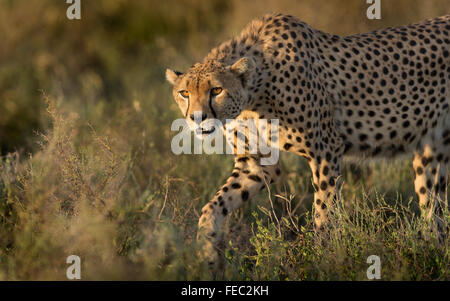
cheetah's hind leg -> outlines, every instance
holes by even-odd
[[[429,229],[424,229],[426,238],[429,231],[437,233],[438,240],[442,245],[448,232],[445,225],[444,214],[448,205],[447,194],[447,188],[449,167],[450,147],[450,129],[446,129],[440,133],[431,137],[416,150],[414,157],[413,163],[415,179],[414,180],[415,191],[418,196],[421,213],[424,222]]]

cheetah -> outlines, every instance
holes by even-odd
[[[439,215],[443,212],[442,203],[446,204],[448,172],[450,153],[450,14],[414,24],[343,37],[322,32],[290,15],[270,14],[253,21],[237,36],[212,49],[202,62],[194,65],[184,73],[166,69],[166,78],[173,86],[173,96],[188,122],[194,122],[194,112],[201,112],[201,118],[196,121],[206,136],[213,130],[201,128],[204,123],[213,118],[220,120],[250,118],[279,120],[279,136],[276,145],[283,151],[296,153],[308,161],[312,174],[314,190],[314,222],[317,233],[326,230],[328,212],[331,202],[337,200],[343,159],[348,156],[368,158],[393,158],[402,154],[413,156],[414,184],[423,217],[439,226]],[[266,186],[280,178],[279,164],[261,165],[261,154],[240,154],[235,156],[235,164],[232,174],[211,200],[202,208],[197,237],[204,247],[203,255],[211,267],[217,266],[220,229],[225,217],[248,201]]]

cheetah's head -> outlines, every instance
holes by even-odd
[[[199,63],[190,68],[186,73],[177,72],[170,69],[166,69],[166,78],[173,86],[173,96],[191,128],[203,135],[208,135],[214,132],[219,120],[224,125],[227,119],[233,119],[239,115],[245,107],[248,102],[249,95],[248,88],[248,84],[255,67],[255,61],[251,58],[243,57],[231,65],[226,65],[220,62],[214,61],[207,61],[203,63]]]

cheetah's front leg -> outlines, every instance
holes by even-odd
[[[275,181],[280,173],[279,165],[260,165],[260,158],[256,156],[237,156],[235,159],[235,166],[231,175],[226,182],[216,194],[211,201],[202,208],[202,214],[198,223],[199,228],[197,238],[203,245],[202,256],[207,260],[209,265],[212,270],[217,270],[220,260],[217,247],[220,240],[220,231],[224,218],[230,213],[241,206],[269,184]]]

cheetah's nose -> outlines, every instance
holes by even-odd
[[[207,117],[207,114],[202,112],[201,115],[201,120],[199,120],[200,114],[196,112],[196,114],[191,114],[190,117],[191,120],[197,122],[199,124],[204,121]],[[195,120],[195,117],[197,117],[197,120]]]

